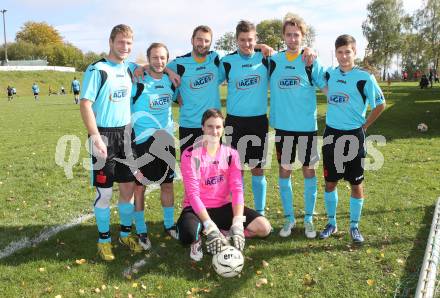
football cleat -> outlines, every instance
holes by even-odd
[[[295,227],[296,223],[295,221],[291,222],[287,221],[286,222],[283,226],[279,233],[279,236],[283,237],[287,237],[291,235],[292,229]]]
[[[203,257],[202,242],[200,238],[198,241],[191,244],[190,251],[190,258],[195,261],[198,262],[202,260]]]
[[[310,239],[312,239],[316,238],[317,233],[312,222],[304,222],[305,234],[306,237]]]
[[[102,260],[107,261],[112,261],[116,258],[115,257],[112,251],[112,246],[110,242],[100,243],[98,242],[97,244],[98,254],[101,258]]]
[[[322,239],[326,239],[337,232],[337,227],[332,225],[333,224],[327,224],[322,232],[320,233],[319,238]]]
[[[350,235],[354,244],[362,244],[364,241],[364,239],[358,228],[359,227],[353,227],[355,228],[350,228]]]
[[[142,252],[143,250],[142,246],[139,243],[138,237],[132,234],[130,234],[126,237],[121,237],[120,236],[119,241],[122,245],[126,246],[132,251],[136,253]]]
[[[179,238],[179,236],[176,225],[174,225],[169,228],[168,229],[164,227],[165,232],[172,238],[176,240],[180,239]]]
[[[152,247],[151,242],[148,237],[147,233],[142,233],[137,235],[138,237],[138,241],[139,245],[144,249],[142,250],[148,250]]]

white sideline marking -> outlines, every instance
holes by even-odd
[[[19,250],[33,246],[35,246],[40,243],[47,240],[58,233],[76,226],[94,217],[93,212],[88,214],[82,215],[74,219],[69,223],[49,228],[42,231],[39,235],[35,237],[30,239],[27,237],[25,237],[20,240],[12,242],[2,250],[0,252],[0,259],[6,258],[13,254]],[[146,194],[147,194],[159,188],[157,185],[153,185],[146,188]],[[176,179],[180,179],[180,171]]]

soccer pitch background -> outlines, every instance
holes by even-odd
[[[146,212],[153,248],[149,253],[133,254],[119,246],[114,249],[116,260],[111,263],[102,262],[96,254],[97,231],[93,217],[51,236],[48,240],[37,243],[0,259],[0,296],[5,297],[80,297],[171,297],[265,297],[403,297],[414,292],[416,285],[436,200],[440,193],[440,89],[437,84],[433,89],[420,90],[415,83],[393,83],[391,88],[382,85],[387,101],[387,109],[368,131],[368,135],[384,135],[386,146],[375,146],[384,156],[384,165],[378,171],[365,171],[365,202],[360,227],[367,241],[362,248],[353,247],[348,233],[349,221],[349,186],[344,182],[339,184],[338,226],[340,233],[325,241],[306,239],[303,233],[303,179],[300,169],[293,172],[294,203],[298,226],[292,237],[282,238],[277,235],[284,220],[278,191],[278,167],[273,153],[271,168],[266,170],[268,185],[266,215],[276,231],[264,240],[246,240],[245,265],[240,277],[231,279],[219,278],[211,267],[211,258],[206,253],[202,262],[195,264],[189,260],[189,250],[162,233],[162,213],[157,189],[146,195]],[[0,73],[0,88],[4,91],[10,80],[15,81],[19,97],[8,104],[5,91],[0,97],[2,141],[0,147],[0,255],[13,243],[31,243],[44,231],[54,231],[92,212],[94,191],[89,185],[89,174],[81,163],[87,156],[85,145],[87,134],[81,119],[78,105],[73,105],[73,95],[47,96],[47,84],[71,86],[67,74],[41,73]],[[81,141],[79,160],[73,167],[73,179],[67,179],[63,168],[54,163],[57,143],[63,135],[76,135]],[[322,162],[317,170],[319,185],[314,226],[320,231],[326,223],[323,193]],[[175,219],[180,214],[183,190],[181,180],[175,180]],[[319,95],[319,136],[324,128],[325,103],[324,96]],[[41,92],[40,101],[35,103],[29,91],[33,79],[39,83]],[[249,170],[245,177],[245,198],[248,205],[253,206]],[[119,225],[117,209],[112,208],[112,231],[115,242]],[[429,130],[423,134],[416,130],[419,122],[428,123]],[[178,108],[173,107],[174,119],[178,117]],[[117,195],[113,196],[112,204],[117,203]],[[261,279],[267,279],[267,284],[261,283]]]

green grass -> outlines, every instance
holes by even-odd
[[[24,249],[0,261],[0,291],[3,297],[78,297],[82,289],[85,297],[126,297],[129,293],[137,297],[184,297],[193,288],[193,296],[215,297],[391,297],[395,295],[401,297],[414,292],[436,201],[440,194],[440,157],[438,151],[440,147],[440,88],[419,90],[415,83],[393,84],[387,96],[388,108],[368,133],[385,135],[387,142],[386,146],[377,148],[384,155],[385,161],[381,170],[366,172],[366,198],[361,224],[361,228],[367,241],[362,248],[351,247],[347,230],[349,225],[348,208],[349,190],[345,182],[339,185],[338,225],[341,232],[328,241],[308,240],[303,237],[303,180],[300,170],[295,171],[293,181],[298,228],[289,239],[280,238],[277,233],[283,221],[277,183],[277,166],[273,155],[272,168],[267,170],[268,188],[268,205],[267,216],[277,232],[263,240],[247,240],[246,261],[241,277],[233,279],[223,279],[214,274],[208,256],[197,266],[189,261],[188,250],[162,234],[162,214],[157,191],[148,194],[146,212],[152,237],[153,249],[149,254],[133,255],[121,247],[114,249],[117,259],[112,263],[103,263],[96,255],[95,242],[97,235],[94,219],[58,234],[34,247]],[[87,154],[84,145],[87,136],[81,120],[78,106],[74,105],[72,96],[49,96],[42,95],[40,102],[34,102],[31,96],[22,96],[8,104],[5,94],[0,99],[2,138],[0,151],[0,252],[11,242],[37,236],[42,230],[66,223],[79,216],[91,212],[93,191],[89,186],[88,173],[81,164]],[[74,179],[67,179],[62,168],[54,164],[57,141],[64,135],[77,135],[82,143],[79,161],[73,168]],[[321,164],[318,169],[319,185],[315,224],[319,230],[325,225],[322,170]],[[128,279],[123,276],[123,271],[142,257],[148,263]],[[176,219],[179,214],[183,191],[181,181],[175,181]],[[42,80],[52,82],[67,74],[35,73]],[[319,96],[319,124],[322,132],[325,110],[324,97]],[[251,207],[250,175],[246,172],[246,201]],[[420,133],[415,129],[419,122],[425,122],[431,128],[425,133]],[[33,79],[29,74],[23,76],[23,87],[30,89]],[[117,214],[112,213],[112,233],[117,234]],[[258,288],[254,286],[259,278],[267,278],[268,284]],[[75,264],[78,259],[86,259],[86,264]],[[268,268],[262,265],[263,260],[269,263]],[[10,78],[19,76],[12,72]],[[5,76],[0,76],[3,85]]]

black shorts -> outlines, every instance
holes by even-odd
[[[38,93],[34,93],[34,96],[38,96],[40,94]]]
[[[132,182],[135,180],[133,173],[137,168],[134,160],[136,156],[134,152],[134,148],[131,137],[131,128],[124,127],[106,128],[98,127],[98,130],[102,137],[107,138],[107,159],[105,160],[96,157],[92,155],[93,168],[93,185],[97,187],[108,188],[113,186],[114,182],[123,183],[128,182]],[[128,165],[115,160],[115,158],[122,159],[130,165]]]
[[[358,129],[350,130],[339,130],[326,126],[323,137],[323,145],[322,150],[325,182],[336,182],[341,179],[348,181],[353,185],[359,185],[364,180],[364,159],[366,155],[365,142],[365,134],[362,127]]]
[[[308,166],[316,164],[319,160],[319,156],[317,146],[317,131],[311,132],[298,132],[275,129],[275,143],[278,163],[282,165],[289,165],[295,162],[296,155],[296,151],[298,148],[298,159],[303,166]]]
[[[174,179],[175,171],[174,173],[176,162],[176,156],[174,140],[172,136],[164,130],[157,130],[153,136],[149,137],[147,141],[143,143],[135,145],[135,149],[137,158],[137,164],[145,179],[142,181],[135,180],[136,184],[141,185],[148,185],[153,183],[157,183],[161,184],[166,183],[172,183]]]
[[[198,240],[200,234],[203,229],[203,224],[197,215],[191,207],[187,207],[183,209],[177,223],[177,227],[179,235],[179,240],[184,244],[190,244]],[[207,208],[207,211],[211,219],[217,226],[220,230],[229,230],[232,224],[233,214],[232,203],[229,203],[217,208]],[[244,225],[245,228],[254,220],[258,217],[262,216],[256,211],[245,206],[243,214],[246,218]]]
[[[13,96],[13,92],[9,92],[8,90],[8,94],[9,98],[11,96]]]
[[[196,141],[199,138],[203,135],[203,132],[201,128],[191,128],[179,127],[179,131],[180,149],[180,154],[182,154],[184,150],[188,147],[192,146]]]
[[[78,90],[74,90],[73,93],[75,95],[79,95],[80,93],[80,91]]]
[[[228,114],[225,121],[225,135],[226,143],[239,152],[241,162],[244,164],[248,164],[250,168],[260,168],[265,165],[268,151],[268,120],[266,115],[247,117],[234,116]]]

